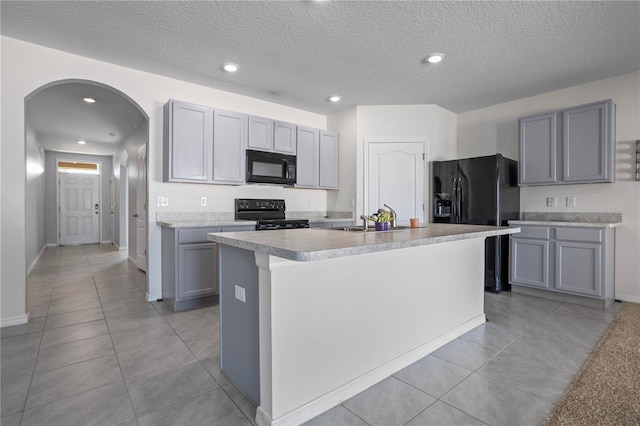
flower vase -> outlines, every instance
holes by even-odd
[[[389,228],[389,222],[375,222],[375,230],[378,231],[388,230]]]

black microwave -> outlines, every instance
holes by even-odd
[[[252,150],[246,150],[246,182],[251,183],[276,184],[283,185],[296,185],[296,156]]]

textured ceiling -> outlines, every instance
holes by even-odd
[[[162,1],[1,1],[1,31],[3,35],[114,63],[327,115],[356,105],[435,104],[458,113],[622,74],[640,69],[640,2],[594,1],[498,1],[494,2],[436,1]],[[443,51],[445,60],[435,65],[424,63],[426,54]],[[229,61],[239,64],[241,69],[233,76],[222,71],[222,64]],[[333,94],[342,95],[344,101],[333,105],[326,99]]]

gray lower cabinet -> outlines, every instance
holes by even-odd
[[[613,182],[615,175],[615,106],[612,99],[519,119],[519,185],[570,184],[574,183]]]
[[[510,235],[510,282],[513,291],[537,295],[545,295],[556,294],[560,299],[602,307],[608,306],[614,300],[614,258],[615,232],[614,228],[586,227],[519,226],[522,233]],[[532,293],[532,289],[543,289],[545,293]],[[589,298],[587,302],[582,298],[576,296]]]
[[[203,306],[218,302],[219,257],[218,250],[219,246],[207,239],[207,234],[213,232],[251,231],[255,229],[255,225],[238,225],[234,226],[214,227],[175,228],[162,227],[162,281],[163,301],[172,309],[176,311]]]
[[[220,232],[221,227],[191,228],[174,228],[162,227],[162,279],[163,301],[174,311],[193,308],[217,302],[218,284],[218,245],[209,241],[206,233],[213,232]]]

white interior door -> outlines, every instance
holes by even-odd
[[[147,195],[147,178],[146,155],[146,145],[139,150],[137,167],[138,171],[138,178],[136,184],[136,247],[137,251],[136,256],[136,263],[138,268],[146,272],[147,268],[147,207],[146,203]]]
[[[60,244],[66,245],[71,244],[83,244],[98,243],[100,236],[99,225],[100,221],[99,196],[99,175],[71,174],[61,173],[59,191],[60,215]]]
[[[425,223],[425,142],[368,142],[367,147],[367,164],[365,182],[365,204],[366,214],[370,215],[375,212],[386,204],[393,208],[397,212],[398,225],[409,225],[409,218],[420,218],[421,223]]]

